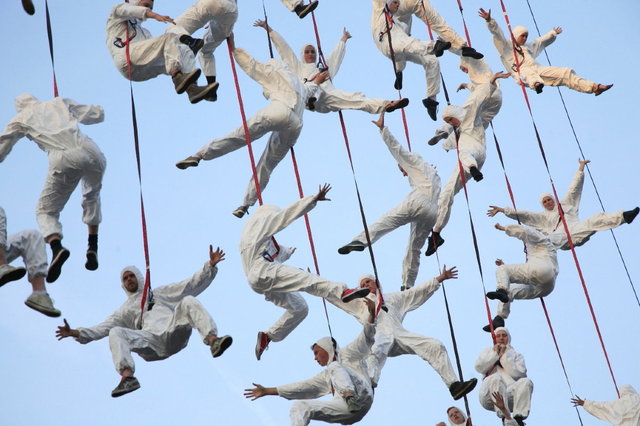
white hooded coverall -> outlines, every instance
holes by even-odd
[[[145,21],[147,12],[149,8],[126,3],[122,3],[113,7],[107,21],[106,32],[106,43],[115,65],[118,70],[125,78],[129,79],[126,55],[127,28],[130,41],[131,81],[145,81],[162,74],[170,75],[178,71],[189,73],[195,69],[195,57],[192,50],[186,45],[179,41],[179,33],[166,33],[158,37],[153,37],[149,31],[141,26],[140,22]]]
[[[166,32],[180,35],[185,34],[191,35],[199,29],[208,26],[203,37],[204,45],[198,53],[198,58],[205,76],[216,76],[216,62],[213,54],[216,48],[229,36],[238,17],[237,0],[197,0],[193,5],[188,8],[179,16],[174,20],[176,25],[168,25]]]
[[[436,220],[438,208],[437,204],[440,193],[440,178],[434,166],[427,162],[418,154],[405,150],[391,133],[388,128],[384,127],[381,132],[382,138],[393,157],[406,173],[412,190],[402,203],[384,215],[368,228],[372,244],[388,233],[402,226],[410,223],[411,227],[406,254],[403,262],[402,283],[405,288],[413,287],[419,270],[421,251]],[[366,244],[366,236],[364,232],[352,239]]]
[[[640,426],[640,396],[631,385],[623,385],[620,389],[620,398],[609,402],[600,402],[585,400],[583,408],[589,413],[601,420],[608,422],[615,426]]]
[[[555,41],[557,33],[553,30],[529,43],[516,48],[517,61],[521,65],[519,74],[515,62],[513,44],[507,40],[496,22],[493,18],[486,24],[493,37],[494,44],[498,51],[503,64],[517,82],[521,81],[533,90],[537,84],[541,83],[548,86],[565,86],[573,90],[585,93],[592,93],[595,83],[578,76],[573,69],[565,67],[559,67],[543,66],[536,62],[535,58],[549,45]],[[529,32],[525,27],[515,27],[513,33],[515,39],[525,32]]]
[[[409,31],[405,23],[400,20],[395,16],[391,16],[391,20],[388,24],[390,31],[387,35],[387,15],[385,11],[387,0],[373,0],[373,7],[371,25],[373,38],[376,45],[385,56],[391,59],[391,51],[389,45],[389,35],[390,35],[395,59],[397,72],[402,72],[406,65],[406,60],[420,65],[424,68],[427,85],[426,97],[436,96],[440,90],[440,69],[439,62],[433,53],[434,41],[425,42],[409,36]]]
[[[346,42],[341,39],[326,60],[330,79],[320,84],[312,95],[317,98],[314,111],[322,113],[334,112],[346,109],[360,110],[374,114],[381,113],[388,101],[378,98],[367,98],[364,94],[359,92],[352,93],[336,89],[332,82],[338,72],[345,54]],[[273,30],[269,32],[272,41],[282,59],[304,84],[321,71],[316,63],[308,63],[298,59],[293,51],[280,34]]]
[[[500,410],[493,405],[492,392],[499,392],[503,397],[513,417],[517,416],[528,417],[530,410],[533,383],[526,375],[527,371],[524,358],[521,354],[515,351],[511,345],[511,335],[504,327],[498,327],[493,331],[504,330],[509,335],[507,348],[504,354],[499,357],[493,347],[486,348],[479,355],[475,363],[475,369],[485,376],[479,391],[479,401],[485,409],[501,414]]]
[[[307,307],[302,297],[294,292],[303,291],[313,295],[325,298],[330,296],[339,299],[346,288],[346,284],[329,281],[319,276],[297,268],[280,263],[290,256],[290,249],[288,254],[282,254],[282,246],[279,254],[271,238],[291,223],[315,207],[316,201],[314,196],[308,196],[283,209],[270,205],[262,205],[248,219],[240,237],[240,251],[244,271],[250,285],[254,291],[265,296],[265,299],[288,310],[267,332],[272,341],[283,340],[307,315]]]
[[[307,426],[312,419],[329,423],[352,424],[361,420],[369,410],[373,402],[374,393],[363,360],[370,353],[375,327],[370,324],[365,324],[363,330],[356,339],[339,351],[338,360],[331,361],[322,372],[312,378],[302,381],[277,387],[278,395],[286,399],[301,399],[305,400],[294,403],[290,411],[291,426]],[[347,392],[353,394],[358,411],[350,412],[342,395]],[[334,394],[333,399],[320,401],[307,401],[332,393],[333,390]]]
[[[402,323],[407,313],[421,307],[440,287],[441,283],[434,278],[410,289],[399,292],[384,293],[384,301],[388,311],[380,310],[377,317],[377,323],[374,343],[371,349],[371,354],[365,358],[369,374],[374,383],[379,383],[381,372],[387,358],[403,355],[416,355],[429,363],[440,376],[447,387],[458,380],[451,363],[446,348],[441,341],[406,330]],[[366,305],[359,303],[344,304],[338,299],[330,298],[328,301],[354,316],[362,323],[366,323],[369,314]],[[370,294],[368,297],[379,303],[378,295]],[[373,276],[368,277],[375,280]]]
[[[46,276],[48,265],[44,241],[41,234],[35,230],[25,230],[7,236],[6,215],[4,209],[0,206],[0,247],[4,249],[7,263],[10,263],[18,257],[22,257],[28,273],[28,279],[31,280],[35,277],[40,276]]]
[[[564,197],[560,200],[571,238],[574,246],[580,246],[587,242],[595,232],[612,229],[624,223],[623,209],[612,213],[603,212],[596,214],[581,222],[579,218],[579,208],[584,182],[584,172],[578,170]],[[535,212],[523,210],[516,210],[510,207],[504,207],[504,213],[508,218],[519,219],[521,223],[528,225],[548,235],[554,245],[557,249],[570,250],[566,233],[560,217],[557,204],[551,211],[545,209],[539,212]]]
[[[429,0],[401,0],[399,8],[395,15],[398,19],[406,25],[407,29],[407,34],[411,34],[412,19],[412,15],[415,15],[424,22],[428,24],[431,29],[442,39],[451,43],[452,49],[459,50],[463,47],[467,46],[467,42],[454,31],[439,14],[435,8],[431,4]]]
[[[247,120],[250,138],[252,142],[271,132],[267,145],[257,164],[256,169],[261,191],[267,186],[272,172],[277,165],[286,155],[291,147],[295,145],[302,128],[302,119],[307,93],[296,75],[292,73],[282,61],[271,59],[264,63],[258,62],[242,49],[236,48],[233,53],[235,60],[248,76],[263,86],[264,96],[272,102],[268,106],[260,110]],[[244,127],[242,125],[223,137],[213,141],[201,148],[198,155],[205,160],[214,159],[246,146]],[[255,185],[252,177],[248,185],[242,205],[247,206],[255,204],[257,197]]]
[[[496,272],[497,289],[504,289],[509,295],[509,303],[499,302],[497,314],[506,319],[510,312],[511,301],[518,299],[532,299],[549,295],[554,288],[559,269],[557,261],[556,250],[547,235],[531,227],[524,225],[510,225],[505,228],[505,233],[524,242],[527,255],[526,264],[504,264],[497,267]]]
[[[78,123],[87,124],[101,123],[104,119],[104,111],[100,105],[82,105],[70,99],[56,97],[49,101],[39,101],[30,94],[21,94],[15,100],[18,113],[9,123],[0,137],[0,163],[4,160],[18,140],[25,136],[35,142],[39,148],[48,153],[49,171],[36,210],[36,216],[41,231],[45,239],[54,234],[63,235],[59,215],[78,183],[82,180],[82,194],[83,222],[88,225],[99,225],[101,221],[100,193],[102,185],[102,179],[106,165],[106,159],[96,144],[79,130]]]
[[[134,266],[125,267],[121,274],[121,279],[126,271],[133,272],[138,280],[138,289],[132,293],[123,288],[128,295],[127,301],[104,321],[96,326],[85,328],[78,328],[79,336],[75,339],[80,343],[84,344],[109,336],[109,343],[116,371],[120,373],[127,368],[134,371],[135,367],[131,352],[135,352],[147,361],[154,361],[168,358],[186,347],[193,328],[197,329],[204,340],[210,333],[217,335],[216,324],[202,305],[195,297],[207,289],[217,273],[217,267],[206,262],[203,268],[189,278],[179,282],[153,289],[153,307],[144,312],[141,326],[140,321],[140,309],[144,278],[139,269]]]
[[[499,111],[502,100],[501,94],[498,96],[494,95],[498,89],[496,83],[486,82],[475,87],[465,102],[462,107],[450,105],[443,110],[442,117],[454,117],[462,122],[456,131],[459,133],[458,142],[459,160],[465,172],[465,180],[468,181],[471,177],[469,171],[472,166],[481,170],[486,158],[486,141],[485,130],[489,123]],[[439,200],[439,210],[435,228],[440,230],[447,225],[450,215],[454,197],[462,188],[462,181],[460,177],[460,167],[456,163],[453,173],[441,192]],[[453,136],[453,147],[443,144],[444,149],[455,149],[455,133],[451,132]]]

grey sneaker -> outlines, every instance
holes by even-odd
[[[191,85],[195,84],[201,73],[201,69],[197,69],[187,74],[184,74],[181,72],[176,73],[172,78],[175,88],[177,94],[181,94],[185,92]]]
[[[47,316],[52,317],[59,317],[62,313],[53,306],[53,301],[47,293],[32,293],[27,299],[24,303],[29,307]]]
[[[22,267],[14,267],[8,264],[0,265],[0,286],[1,286],[9,282],[21,279],[26,273],[26,269]]]
[[[201,158],[194,156],[190,156],[185,159],[176,163],[176,167],[182,170],[186,169],[190,167],[198,167],[200,160],[201,162]]]
[[[232,214],[238,218],[242,218],[248,211],[249,206],[243,205],[241,206],[240,206],[233,211]]]
[[[206,86],[198,86],[194,84],[190,86],[186,89],[189,99],[189,101],[193,104],[197,103],[205,99],[209,99],[210,95],[216,93],[219,83],[215,82]]]
[[[111,392],[111,396],[115,398],[126,394],[134,391],[140,388],[140,383],[135,377],[131,376],[129,377],[123,377],[117,387]]]
[[[211,343],[210,348],[213,358],[218,357],[222,355],[226,349],[230,347],[233,341],[232,336],[226,335],[221,337],[217,338]]]

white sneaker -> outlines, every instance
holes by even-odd
[[[52,317],[59,317],[62,313],[53,306],[53,302],[50,297],[47,293],[32,293],[25,302],[27,306],[47,316]]]
[[[26,273],[26,269],[22,267],[14,267],[8,264],[0,265],[0,286],[1,286],[9,282],[21,279]]]

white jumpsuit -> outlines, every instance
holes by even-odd
[[[34,277],[47,275],[47,259],[44,241],[41,234],[35,230],[27,230],[12,234],[7,236],[7,232],[6,217],[4,209],[0,206],[0,247],[4,249],[7,262],[9,263],[21,256],[28,272],[28,277],[31,281]]]
[[[496,272],[497,289],[504,289],[509,295],[509,303],[499,302],[497,314],[504,318],[508,318],[510,311],[511,300],[532,299],[549,295],[554,288],[559,269],[557,261],[556,250],[547,235],[531,227],[524,225],[508,225],[505,231],[507,235],[517,238],[524,242],[526,249],[527,259],[525,264],[504,264],[497,267]]]
[[[239,66],[254,80],[262,85],[264,94],[271,102],[268,106],[260,110],[247,121],[251,142],[255,141],[267,133],[271,132],[267,145],[256,166],[261,192],[267,186],[272,171],[286,155],[291,147],[295,145],[302,128],[302,119],[307,93],[296,75],[292,73],[282,61],[271,59],[264,63],[258,62],[242,49],[236,48],[233,54]],[[246,146],[244,127],[242,125],[225,136],[214,140],[200,149],[198,155],[205,160],[214,159]],[[257,197],[255,185],[252,178],[249,182],[242,205],[247,206],[255,204]]]
[[[407,313],[416,309],[424,304],[440,287],[441,283],[434,278],[410,289],[400,292],[384,293],[384,301],[388,311],[380,310],[378,314],[375,339],[371,349],[371,353],[366,359],[369,374],[374,383],[379,383],[379,379],[387,357],[393,357],[403,355],[416,355],[429,363],[440,376],[447,387],[458,380],[455,374],[446,349],[441,341],[406,330],[402,324]],[[362,323],[366,323],[369,314],[366,305],[359,303],[344,304],[338,299],[330,298],[328,301],[356,317]],[[370,295],[366,297],[379,301],[377,295]]]
[[[631,385],[623,385],[620,389],[620,398],[609,402],[598,402],[585,400],[583,408],[589,413],[601,420],[610,423],[615,426],[640,426],[640,396]]]
[[[539,83],[549,86],[565,86],[573,90],[585,93],[593,93],[594,82],[578,76],[572,68],[543,66],[536,62],[535,58],[540,55],[546,46],[554,42],[557,35],[553,29],[546,34],[516,49],[517,60],[520,65],[520,73],[518,74],[514,58],[514,49],[512,43],[506,39],[496,21],[492,18],[487,25],[493,37],[494,44],[498,50],[502,63],[515,80],[519,83],[521,81],[532,89]]]
[[[599,212],[583,221],[579,220],[579,208],[584,182],[584,172],[578,170],[564,197],[560,202],[562,206],[565,218],[574,246],[580,246],[587,242],[595,232],[612,229],[624,223],[622,210],[613,213]],[[516,210],[510,207],[504,207],[504,213],[508,218],[519,219],[521,223],[531,226],[548,235],[556,249],[569,250],[568,240],[556,205],[551,211],[545,209],[540,212],[536,212],[521,210]]]
[[[158,37],[153,37],[149,31],[141,26],[140,22],[146,20],[146,14],[149,9],[145,7],[124,3],[113,6],[107,22],[106,35],[106,43],[115,65],[118,70],[125,78],[129,78],[126,55],[127,28],[130,39],[131,81],[145,81],[162,74],[170,75],[176,71],[180,71],[186,74],[195,69],[195,57],[192,50],[186,45],[179,41],[179,33],[166,33]]]
[[[205,44],[198,53],[198,58],[205,76],[216,76],[216,65],[215,58],[213,54],[216,48],[229,36],[238,17],[237,0],[197,0],[193,5],[188,8],[179,16],[174,20],[176,25],[168,25],[166,32],[180,35],[185,34],[191,35],[199,29],[208,26],[203,38]]]
[[[402,283],[405,288],[413,287],[419,270],[421,251],[436,220],[438,208],[438,199],[440,192],[440,179],[434,166],[424,160],[419,154],[406,151],[390,132],[386,126],[380,133],[391,154],[400,166],[405,170],[412,190],[403,202],[369,226],[370,241],[374,243],[380,238],[403,225],[410,224],[411,226],[408,246],[403,263]],[[352,239],[366,244],[366,237],[364,232]]]
[[[255,292],[265,295],[265,299],[288,310],[268,331],[269,338],[276,341],[284,339],[307,315],[307,308],[302,297],[294,292],[303,291],[313,295],[325,298],[330,296],[339,299],[346,288],[345,284],[330,281],[298,268],[282,264],[280,255],[274,252],[275,246],[272,239],[274,235],[285,228],[291,223],[314,208],[316,203],[314,196],[308,196],[281,210],[274,206],[264,205],[258,208],[254,214],[250,216],[242,232],[240,242],[240,251],[244,271],[250,285]]]
[[[373,0],[373,7],[371,25],[374,41],[381,52],[387,57],[391,59],[391,52],[389,44],[389,36],[390,34],[396,65],[396,71],[400,72],[404,70],[407,61],[413,62],[420,65],[424,68],[427,85],[426,97],[436,96],[440,90],[440,69],[439,62],[433,53],[434,41],[425,42],[409,36],[409,31],[405,24],[393,15],[388,25],[391,31],[387,34],[387,16],[385,12],[386,0]]]
[[[526,375],[527,371],[524,358],[521,354],[515,351],[510,344],[510,339],[505,353],[499,358],[493,347],[486,348],[480,354],[475,363],[475,369],[485,376],[479,391],[479,401],[485,409],[502,414],[498,408],[494,406],[491,394],[498,391],[504,398],[505,402],[512,413],[512,417],[519,416],[525,418],[529,416],[531,401],[531,395],[533,391],[533,382]]]
[[[431,4],[429,0],[401,0],[399,8],[395,15],[401,21],[407,26],[407,33],[411,34],[412,15],[415,15],[424,22],[428,24],[431,29],[442,39],[451,43],[453,49],[460,50],[462,47],[467,46],[467,42],[454,31],[439,14],[435,8]]]
[[[303,381],[277,387],[278,396],[288,399],[302,399],[306,401],[297,401],[290,410],[291,426],[304,426],[309,424],[312,419],[329,423],[352,424],[361,420],[369,410],[373,402],[374,393],[363,360],[370,353],[375,327],[370,324],[366,324],[363,330],[355,340],[339,351],[339,357],[337,361],[333,361],[327,365],[326,369],[314,377]],[[353,394],[357,411],[351,412],[342,396],[346,391]],[[331,393],[335,391],[333,399],[320,401],[308,401]]]
[[[34,141],[40,149],[48,153],[49,171],[36,210],[36,216],[41,231],[45,239],[54,234],[63,235],[59,215],[78,183],[82,180],[82,194],[83,222],[88,225],[98,225],[101,221],[100,193],[104,171],[106,167],[106,159],[96,144],[79,130],[78,123],[87,124],[101,123],[104,119],[103,108],[95,104],[91,106],[79,104],[72,100],[58,97],[48,101],[39,101],[31,95],[23,94],[16,98],[17,115],[10,121],[5,130],[0,136],[0,163],[4,160],[19,139],[26,137]]]
[[[153,289],[153,307],[145,312],[140,326],[140,309],[144,278],[138,268],[133,266],[123,269],[121,276],[127,271],[134,272],[138,281],[138,290],[132,293],[125,291],[128,295],[127,301],[104,321],[96,326],[85,328],[78,328],[79,335],[76,339],[79,343],[85,344],[108,336],[114,364],[118,374],[127,369],[134,371],[135,367],[131,352],[135,352],[146,361],[154,361],[168,358],[186,347],[193,328],[197,329],[204,340],[210,333],[217,335],[216,324],[202,305],[195,297],[207,289],[217,273],[217,267],[207,264],[190,278],[178,282]]]
[[[495,83],[488,82],[479,85],[474,89],[461,108],[453,106],[449,106],[443,110],[443,118],[449,109],[456,112],[461,123],[456,131],[459,132],[458,142],[459,158],[465,172],[465,180],[468,181],[471,177],[469,170],[472,166],[481,170],[486,158],[486,142],[485,129],[499,110],[502,96],[494,96],[495,91],[499,91]],[[462,188],[462,181],[460,177],[460,168],[456,163],[453,173],[441,192],[439,200],[439,210],[435,228],[440,230],[447,225],[450,215],[454,197]],[[455,150],[455,133],[451,132],[453,136],[453,147]],[[452,149],[449,145],[442,144],[445,149]]]
[[[331,80],[335,77],[338,72],[345,54],[346,41],[340,40],[326,59],[330,79],[318,85],[313,96],[317,98],[314,111],[322,113],[334,112],[345,109],[360,110],[374,114],[379,114],[384,108],[387,100],[378,98],[367,98],[363,93],[357,92],[353,93],[336,89]],[[297,76],[305,83],[313,79],[321,70],[316,63],[306,63],[298,59],[293,51],[280,34],[273,30],[269,33],[273,43],[282,59]]]

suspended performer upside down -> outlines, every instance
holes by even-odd
[[[47,275],[47,282],[54,282],[60,275],[62,266],[70,255],[70,251],[60,244],[63,238],[62,225],[59,220],[60,214],[76,187],[82,180],[82,203],[83,215],[82,220],[88,227],[88,247],[85,268],[92,271],[98,269],[98,230],[102,219],[100,195],[103,175],[106,167],[106,158],[94,141],[80,131],[78,124],[95,124],[104,121],[104,112],[101,106],[80,104],[70,99],[57,97],[49,101],[39,101],[31,94],[21,94],[15,100],[18,113],[8,124],[5,130],[0,136],[0,162],[4,161],[13,147],[23,136],[37,143],[38,147],[48,154],[49,168],[45,184],[36,208],[36,217],[45,241],[51,246],[52,258]]]
[[[424,160],[419,154],[405,150],[395,138],[384,124],[384,110],[377,121],[372,122],[380,129],[382,138],[391,154],[397,162],[399,168],[403,175],[407,177],[412,190],[402,203],[384,215],[368,228],[370,239],[372,244],[388,233],[406,224],[411,224],[409,241],[403,263],[402,282],[403,289],[413,287],[419,270],[421,251],[426,241],[429,232],[436,222],[438,207],[438,198],[440,194],[440,178],[434,166]],[[353,238],[352,242],[338,249],[339,254],[347,254],[353,251],[363,251],[367,245],[365,231]]]
[[[328,72],[328,79],[321,84],[314,86],[316,90],[312,90],[306,103],[307,109],[322,113],[335,112],[346,109],[360,110],[374,114],[384,111],[391,112],[408,105],[409,100],[405,98],[393,101],[377,98],[369,98],[359,92],[352,93],[336,89],[332,82],[339,70],[345,54],[347,40],[352,36],[345,28],[342,37],[328,57],[326,65],[319,62],[316,49],[313,45],[309,44],[303,46],[300,60],[279,33],[266,25],[265,21],[259,20],[254,23],[254,26],[265,28],[282,59],[305,85],[307,81],[312,81],[317,74]]]
[[[479,14],[486,22],[503,64],[517,82],[521,82],[537,93],[541,93],[545,85],[550,86],[565,86],[570,89],[584,93],[592,93],[597,96],[610,89],[613,85],[599,84],[578,76],[573,69],[564,67],[541,66],[535,59],[549,45],[554,42],[556,38],[562,31],[562,27],[557,27],[540,37],[527,44],[528,30],[522,26],[518,26],[513,29],[513,39],[508,42],[499,26],[491,16],[491,10],[487,11],[481,8]]]
[[[224,259],[224,252],[218,248],[215,252],[210,245],[209,250],[209,260],[190,278],[154,289],[150,300],[145,302],[144,312],[141,316],[141,300],[143,296],[144,277],[138,268],[134,266],[125,267],[121,273],[121,284],[128,298],[124,304],[100,324],[92,327],[72,329],[65,319],[63,326],[59,326],[56,335],[59,340],[72,336],[78,343],[85,344],[108,336],[114,364],[117,372],[123,378],[111,393],[112,397],[119,397],[140,388],[140,383],[134,375],[135,367],[131,352],[135,352],[146,361],[153,361],[165,359],[177,353],[186,347],[193,328],[197,329],[205,345],[209,346],[213,357],[219,357],[232,343],[233,339],[229,336],[218,337],[216,324],[212,318],[196,297],[209,287],[218,272],[217,264]]]
[[[206,86],[197,86],[196,82],[201,73],[201,69],[195,69],[195,55],[202,46],[202,40],[195,40],[186,33],[181,35],[174,32],[168,32],[158,37],[152,37],[151,33],[140,24],[148,18],[167,23],[176,24],[171,17],[158,14],[152,11],[154,4],[153,0],[132,0],[131,3],[122,3],[113,7],[107,21],[106,43],[115,65],[122,76],[133,81],[145,81],[162,74],[171,75],[177,94],[187,92],[190,102],[195,103],[208,98],[217,91],[217,82]],[[130,77],[127,57],[127,45],[128,45],[130,64]]]

